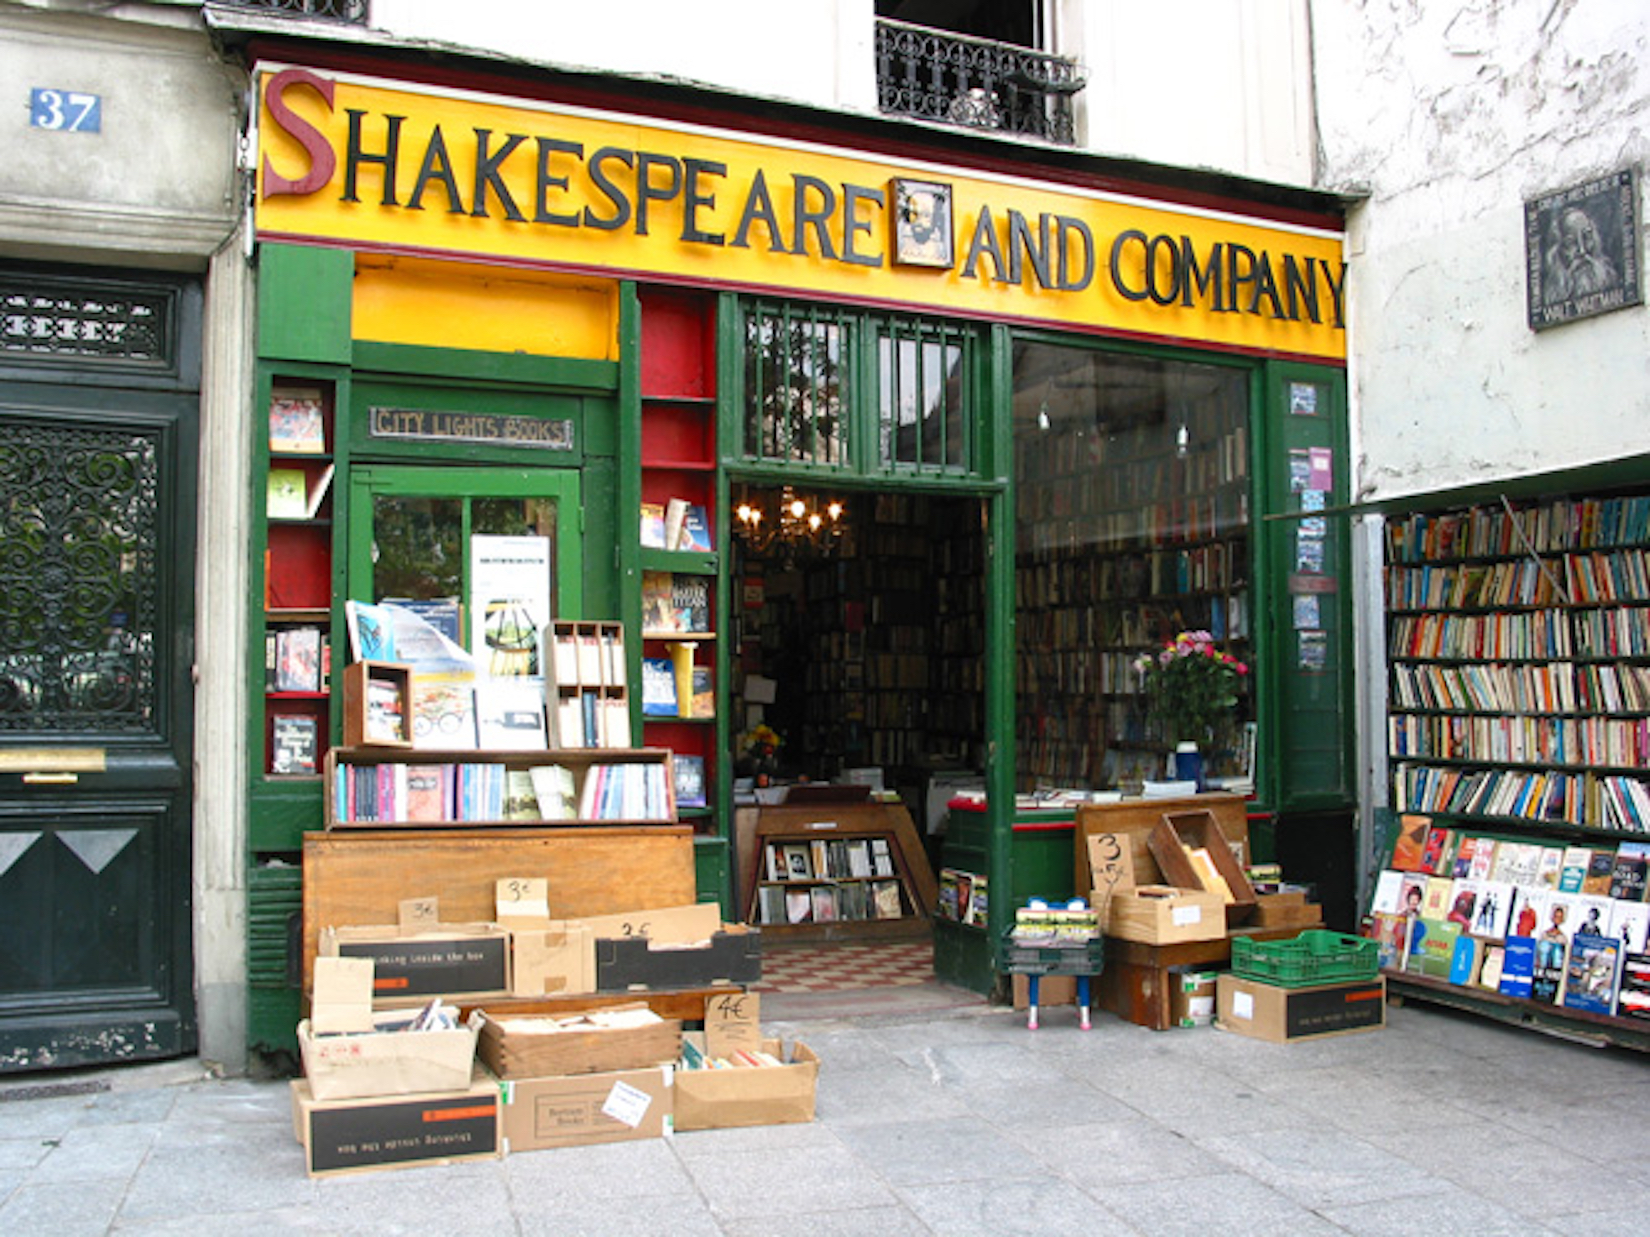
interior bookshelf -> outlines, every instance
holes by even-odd
[[[1630,494],[1471,507],[1394,519],[1387,526],[1385,576],[1389,676],[1388,743],[1395,806],[1399,811],[1432,813],[1510,824],[1636,832],[1650,831],[1650,495]]]
[[[777,939],[834,939],[923,936],[929,932],[938,890],[908,812],[899,804],[873,804],[763,807],[759,810],[746,867],[746,919]]]
[[[317,778],[329,743],[331,707],[332,536],[334,489],[334,390],[331,383],[277,374],[271,382],[267,413],[267,467],[264,486],[264,617],[265,659],[263,691],[264,744],[262,768],[265,777],[279,779]]]
[[[328,829],[443,828],[606,824],[677,824],[671,752],[653,748],[507,751],[335,748],[325,758],[324,828]]]
[[[1016,547],[1018,775],[1022,791],[1042,784],[1116,786],[1122,768],[1160,767],[1169,741],[1149,721],[1134,661],[1184,630],[1204,629],[1242,661],[1252,661],[1250,469],[1247,421],[1234,408],[1212,399],[1188,404],[1173,434],[1165,417],[1124,413],[1095,425],[1092,411],[1042,432],[1016,434]],[[1251,702],[1243,700],[1236,721],[1253,717]]]
[[[641,643],[632,716],[646,746],[667,748],[676,754],[680,818],[705,834],[717,832],[717,762],[722,694],[717,672],[715,597],[724,554],[716,481],[716,301],[706,296],[662,289],[639,291],[641,407],[639,557],[642,579]]]

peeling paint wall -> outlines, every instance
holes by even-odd
[[[1349,223],[1352,390],[1358,496],[1385,498],[1593,463],[1650,451],[1650,312],[1639,306],[1537,332],[1527,326],[1523,202],[1633,165],[1645,172],[1650,152],[1650,9],[1642,0],[1498,0],[1448,4],[1417,0],[1312,0],[1321,188],[1368,194]],[[1637,249],[1642,270],[1645,231],[1642,194]]]

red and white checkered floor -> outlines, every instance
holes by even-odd
[[[751,987],[756,992],[787,993],[827,992],[920,985],[933,981],[933,945],[927,941],[914,942],[836,943],[810,947],[764,949],[762,960],[762,979]]]

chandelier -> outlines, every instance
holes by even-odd
[[[799,493],[787,485],[778,494],[748,491],[736,503],[734,531],[752,553],[790,558],[831,556],[839,551],[848,532],[846,504],[840,500]]]

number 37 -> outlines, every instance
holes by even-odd
[[[51,130],[73,132],[99,132],[101,124],[101,96],[93,94],[35,87],[31,94],[30,126]]]

